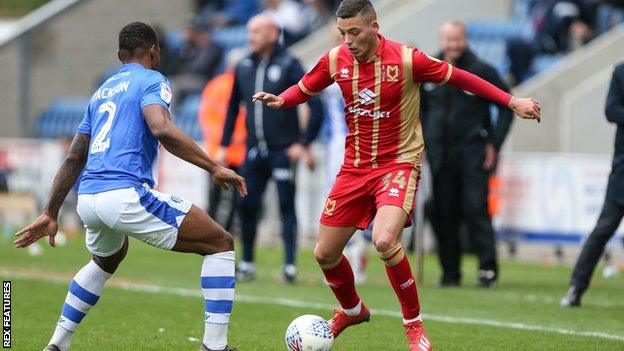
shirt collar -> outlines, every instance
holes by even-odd
[[[121,70],[125,70],[132,69],[141,68],[146,69],[144,66],[139,63],[133,62],[131,63],[123,64],[121,68]]]

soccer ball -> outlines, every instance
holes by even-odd
[[[286,330],[285,339],[288,351],[329,351],[334,343],[334,338],[329,325],[327,321],[320,317],[315,315],[302,315],[292,321]]]

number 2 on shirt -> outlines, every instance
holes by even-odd
[[[99,106],[98,114],[108,113],[108,117],[106,121],[96,136],[92,144],[90,149],[90,153],[98,153],[106,151],[110,146],[110,138],[107,138],[111,128],[113,120],[115,116],[117,107],[115,103],[111,101],[107,101]]]

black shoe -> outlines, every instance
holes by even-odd
[[[61,351],[56,345],[52,344],[48,345],[46,348],[45,347],[43,351]]]
[[[583,292],[578,288],[574,286],[570,286],[570,287],[565,296],[561,299],[560,304],[563,307],[579,307],[581,304],[581,297]]]
[[[291,264],[287,264],[289,265],[285,265],[283,271],[284,281],[289,284],[294,284],[296,281],[297,270],[295,266]]]
[[[241,263],[236,266],[235,277],[237,282],[249,282],[255,280],[257,276],[257,270],[255,265],[247,263]]]
[[[441,288],[456,287],[459,287],[461,284],[460,279],[458,278],[454,278],[442,277],[438,283],[437,287]]]
[[[479,270],[478,273],[478,287],[483,288],[493,288],[497,286],[497,280],[498,276],[495,270]]]
[[[220,350],[214,350],[210,349],[207,347],[202,343],[200,350],[201,351],[237,351],[239,350],[235,348],[231,348],[227,346],[224,349]]]

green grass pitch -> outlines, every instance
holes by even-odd
[[[565,291],[570,271],[570,267],[550,267],[509,261],[503,262],[500,286],[492,290],[480,290],[475,287],[475,262],[471,257],[464,260],[464,284],[462,288],[442,289],[434,287],[439,273],[435,256],[429,256],[425,262],[425,282],[419,286],[424,321],[435,350],[624,350],[624,276],[607,279],[596,273],[592,287],[586,295],[581,309],[561,309],[557,302]],[[199,286],[200,256],[164,252],[131,239],[128,256],[106,288],[98,304],[82,322],[73,339],[72,350],[198,350],[203,331],[203,303]],[[328,287],[323,284],[320,273],[309,250],[301,250],[299,257],[299,283],[293,286],[280,283],[282,251],[278,248],[260,248],[257,254],[259,262],[259,277],[255,282],[237,284],[237,298],[231,318],[229,343],[241,350],[285,350],[284,333],[289,322],[297,316],[309,313],[331,318],[330,307],[336,304]],[[33,258],[24,250],[13,249],[12,237],[0,237],[0,278],[12,281],[12,341],[14,350],[41,350],[46,345],[57,321],[71,276],[90,259],[81,238],[70,239],[66,246],[52,249],[43,240],[44,254]],[[398,304],[388,283],[381,263],[372,252],[369,258],[368,282],[359,288],[360,295],[373,311],[371,322],[347,330],[336,341],[333,350],[407,350],[407,344],[402,330]]]

